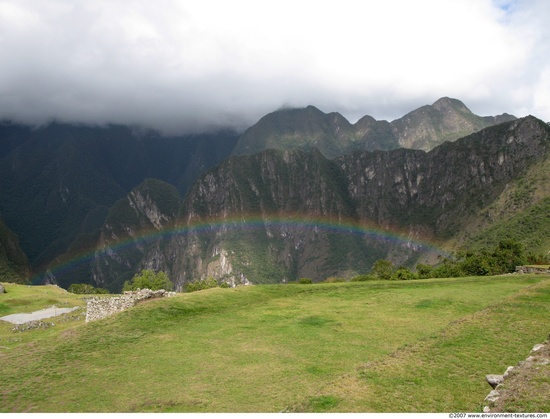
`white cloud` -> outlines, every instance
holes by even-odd
[[[352,120],[365,114],[390,119],[445,95],[462,99],[475,113],[488,114],[511,112],[520,116],[530,113],[550,121],[548,90],[549,68],[546,21],[550,12],[545,0],[492,1],[488,0],[395,0],[375,1],[343,0],[337,3],[317,0],[219,1],[214,0],[141,2],[136,0],[46,0],[0,0],[0,49],[4,57],[0,72],[0,117],[17,119],[27,122],[43,122],[52,118],[90,123],[140,123],[173,132],[229,124],[242,128],[282,105],[301,106],[313,104],[325,111],[339,111]]]

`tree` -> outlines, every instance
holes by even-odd
[[[520,266],[526,264],[528,260],[525,254],[524,249],[522,244],[510,239],[507,239],[500,241],[493,253],[495,259],[502,272],[499,273],[505,273],[514,272],[516,266]]]
[[[494,261],[491,255],[488,255],[485,251],[478,254],[467,253],[460,264],[461,269],[465,275],[480,276],[484,276],[493,274],[495,269],[492,265]]]
[[[419,279],[425,279],[432,278],[433,276],[433,267],[429,265],[420,263],[416,265],[416,272]]]
[[[126,281],[123,287],[123,291],[131,291],[139,289],[145,289],[158,290],[162,289],[167,290],[173,290],[173,284],[165,273],[161,271],[155,273],[153,270],[144,269],[140,273],[135,275],[130,281]]]
[[[386,280],[390,280],[392,276],[394,269],[392,262],[388,260],[384,259],[378,259],[373,265],[371,273],[380,279]]]
[[[448,278],[459,277],[464,276],[464,272],[461,269],[458,262],[456,260],[448,258],[443,258],[441,263],[433,269],[433,278]]]

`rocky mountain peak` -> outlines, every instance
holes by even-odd
[[[459,111],[459,112],[472,114],[472,112],[468,109],[464,103],[457,99],[452,98],[448,97],[442,97],[432,104],[431,107],[441,112]]]
[[[447,97],[443,97],[430,105],[423,106],[407,114],[403,117],[391,122],[392,131],[401,147],[428,151],[446,141],[453,141],[495,124],[497,120],[490,120],[474,114],[459,100]]]
[[[298,148],[308,149],[317,148],[328,158],[333,158],[359,150],[373,151],[378,149],[387,150],[403,147],[427,151],[446,141],[453,141],[486,127],[513,119],[513,116],[489,117],[476,116],[458,99],[443,97],[432,104],[423,106],[390,123],[386,121],[378,121],[369,116],[363,116],[354,126],[343,116],[336,112],[326,114],[314,106],[297,109],[283,109],[266,115],[240,137],[233,154],[239,155],[256,153],[264,149],[271,148],[279,149]]]

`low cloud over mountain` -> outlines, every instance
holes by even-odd
[[[0,45],[3,59],[0,74],[0,118],[39,125],[54,119],[64,122],[94,124],[115,123],[148,126],[170,134],[219,128],[228,125],[242,130],[255,122],[263,115],[282,106],[302,107],[312,103],[324,111],[337,111],[353,123],[364,114],[390,121],[417,107],[446,95],[462,98],[478,115],[499,114],[505,111],[521,116],[531,114],[550,121],[550,55],[548,50],[550,3],[544,0],[505,1],[493,0],[440,2],[435,0],[367,2],[344,0],[338,4],[322,1],[231,1],[182,2],[165,0],[153,3],[132,1],[7,0],[0,3]]]

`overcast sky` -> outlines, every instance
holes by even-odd
[[[255,123],[260,117],[279,108],[314,105],[326,112],[338,111],[353,123],[364,114],[391,121],[418,107],[447,95],[462,100],[473,112],[484,116],[508,112],[520,117],[531,114],[550,122],[550,0],[342,0],[336,1],[312,0],[222,0],[0,0],[0,118],[39,125],[53,119],[66,122],[139,124],[172,134],[231,125],[241,129]]]

